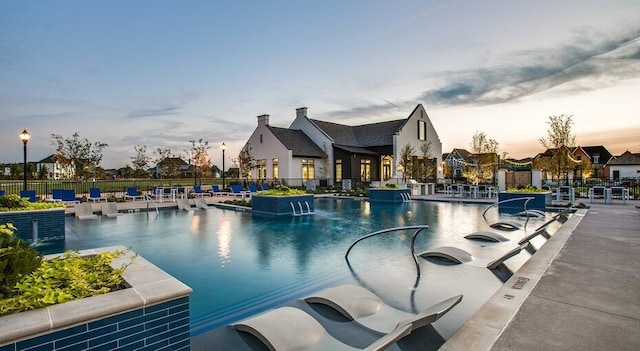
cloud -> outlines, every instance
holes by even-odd
[[[640,77],[640,26],[615,37],[609,37],[590,31],[582,31],[577,34],[572,43],[554,48],[541,48],[515,52],[501,58],[502,64],[459,71],[452,71],[426,77],[430,83],[436,82],[435,87],[419,94],[415,99],[390,102],[381,98],[386,103],[364,105],[352,109],[332,111],[327,114],[335,119],[367,117],[382,115],[387,116],[399,108],[411,109],[418,103],[445,106],[477,106],[507,103],[555,88],[561,87],[560,92],[590,91],[613,85],[622,80]]]
[[[127,117],[133,119],[142,118],[174,115],[178,114],[182,110],[182,106],[172,105],[164,106],[153,108],[142,109],[134,111],[128,114]]]

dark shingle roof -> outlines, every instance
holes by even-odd
[[[591,159],[593,159],[595,155],[599,156],[598,164],[605,164],[614,156],[603,146],[581,146],[582,149],[588,154]]]
[[[626,151],[626,152],[619,156],[613,159],[608,162],[609,165],[640,165],[640,153],[631,153],[630,151]]]
[[[269,126],[268,127],[272,132],[282,143],[287,149],[291,150],[294,157],[304,157],[321,158],[326,156],[325,152],[322,150],[305,134],[302,131]]]
[[[345,145],[359,147],[387,146],[393,144],[393,135],[398,132],[406,121],[406,119],[383,122],[354,126],[349,126],[336,123],[317,120],[310,120],[315,124],[332,138],[335,144]]]

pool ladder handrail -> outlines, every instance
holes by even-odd
[[[521,197],[517,198],[508,199],[500,201],[499,201],[490,205],[483,213],[483,217],[486,221],[486,212],[493,207],[502,204],[510,202],[519,201],[524,201],[523,207],[526,214],[526,218],[524,226],[524,228],[526,228],[530,217],[528,214],[527,206],[530,201],[535,199],[535,197]]]
[[[145,199],[147,204],[147,215],[148,217],[149,209],[149,204],[151,201],[154,205],[157,217],[159,214],[159,210],[157,204],[153,198],[148,194],[144,194]]]
[[[419,264],[417,258],[415,254],[415,242],[418,234],[425,229],[429,229],[429,225],[416,225],[412,226],[406,226],[390,228],[370,233],[361,237],[357,239],[350,245],[345,254],[345,259],[350,267],[348,256],[353,247],[358,243],[363,240],[371,237],[390,232],[397,231],[410,230],[417,229],[412,236],[411,245],[411,251],[414,262],[416,266],[417,274],[420,277],[420,269]]]

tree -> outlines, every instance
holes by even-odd
[[[102,152],[104,148],[108,147],[108,144],[100,142],[90,142],[88,139],[80,137],[77,131],[69,138],[64,138],[60,135],[55,134],[51,134],[52,144],[56,146],[56,151],[53,158],[64,167],[73,166],[75,171],[73,177],[77,179],[88,176],[95,173],[96,166],[98,167],[103,157]]]
[[[540,143],[553,154],[549,163],[549,169],[544,170],[552,172],[552,177],[558,180],[562,178],[566,179],[568,174],[580,162],[573,158],[571,149],[575,146],[575,135],[572,134],[571,129],[573,122],[573,115],[563,115],[557,116],[549,116],[547,123],[549,127],[547,131],[547,137],[539,139]]]
[[[189,140],[192,146],[190,150],[185,150],[186,153],[194,166],[194,178],[197,179],[199,175],[201,180],[201,174],[209,169],[203,169],[209,164],[208,155],[208,150],[210,147],[208,141],[203,141],[203,139],[199,139],[197,142],[194,140]],[[200,167],[200,175],[198,172],[198,167]]]
[[[156,177],[162,179],[165,175],[170,177],[176,173],[177,164],[176,166],[171,160],[174,156],[171,150],[167,148],[163,149],[158,147],[154,152],[155,156],[156,170]]]
[[[415,150],[411,144],[408,143],[402,147],[399,157],[400,157],[399,167],[400,167],[403,173],[403,181],[407,181],[407,175],[413,175],[413,154]]]
[[[466,165],[463,174],[467,179],[469,181],[475,184],[488,182],[494,178],[498,162],[498,151],[499,145],[497,141],[487,137],[485,133],[476,131],[472,138],[470,145],[472,153],[472,157],[474,160],[474,164]]]
[[[146,145],[135,145],[134,148],[136,154],[129,159],[131,159],[134,171],[133,174],[137,177],[148,177],[148,170],[151,161],[151,157],[147,155],[147,149]]]
[[[248,142],[242,149],[234,163],[237,163],[239,170],[239,176],[246,179],[251,179],[251,170],[253,166],[254,159],[251,153],[251,146]]]
[[[38,172],[38,179],[42,180],[47,179],[48,179],[48,175],[49,171],[47,166],[44,164],[42,164],[39,169]]]
[[[432,151],[432,142],[430,140],[421,142],[420,149],[422,158],[422,162],[420,164],[420,176],[426,181],[430,180],[434,180],[435,176],[435,172],[437,167]]]

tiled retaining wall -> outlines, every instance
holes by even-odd
[[[65,208],[56,208],[43,210],[25,211],[0,212],[0,223],[3,224],[10,222],[17,228],[16,235],[25,242],[33,244],[34,221],[37,222],[37,241],[48,240],[61,240],[65,239]]]
[[[128,267],[123,276],[129,288],[101,295],[7,316],[0,317],[0,351],[37,350],[190,350],[189,296],[191,289],[144,259],[138,256],[133,264]],[[124,246],[92,250],[87,250],[82,254],[89,254],[115,250],[125,250]],[[117,259],[113,266],[119,267],[128,257]]]

